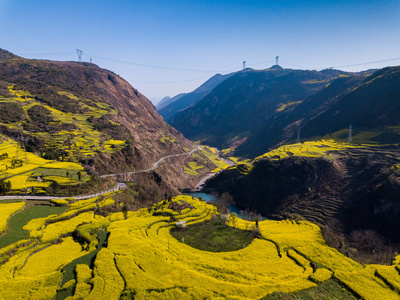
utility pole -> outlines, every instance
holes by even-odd
[[[82,58],[81,60],[82,56],[83,51],[82,50],[76,49],[78,56],[78,61],[81,62],[82,62]]]
[[[276,56],[276,65],[278,65],[279,56]]]
[[[245,69],[245,67],[246,61],[243,61],[243,69]]]
[[[349,128],[349,130],[347,142],[350,143],[352,142],[352,125],[350,125]]]

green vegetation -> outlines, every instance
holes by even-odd
[[[93,251],[87,254],[76,259],[70,263],[66,265],[63,269],[63,277],[62,284],[69,282],[75,278],[75,270],[78,264],[82,264],[87,266],[91,266],[93,261],[100,250],[102,249],[107,238],[107,234],[104,230],[100,230],[96,232],[98,239],[98,247]],[[69,287],[58,292],[56,298],[60,300],[73,295],[76,288],[76,282]]]
[[[307,289],[293,293],[282,293],[278,292],[274,293],[262,298],[262,300],[319,300],[355,300],[360,298],[357,297],[347,288],[336,279],[330,279],[325,281],[317,286],[309,289]]]
[[[9,229],[6,234],[0,237],[0,248],[3,248],[12,244],[20,240],[29,238],[29,231],[24,230],[23,227],[30,221],[34,219],[47,217],[53,214],[59,214],[65,211],[65,208],[61,207],[52,207],[48,205],[39,205],[27,207],[13,216],[8,220],[9,225]]]
[[[186,227],[181,229],[177,228],[171,230],[171,235],[175,237],[177,240],[197,249],[205,251],[218,252],[235,251],[246,247],[252,242],[253,238],[251,231],[245,231],[238,229],[236,229],[226,225],[224,220],[216,216],[209,221],[208,221]]]

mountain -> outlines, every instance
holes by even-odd
[[[159,110],[174,102],[178,100],[185,95],[186,95],[186,93],[182,93],[172,97],[172,98],[168,96],[163,98],[156,106],[156,109]]]
[[[238,155],[246,155],[252,157],[260,155],[270,148],[275,147],[284,143],[296,141],[298,128],[300,131],[301,140],[311,140],[322,137],[345,141],[348,136],[349,126],[352,125],[352,140],[358,143],[400,143],[399,129],[400,93],[400,67],[391,67],[379,70],[372,73],[366,72],[338,78],[325,88],[306,99],[298,105],[291,107],[269,119],[245,142],[236,149]]]
[[[225,75],[217,74],[212,77],[196,89],[189,93],[184,95],[180,94],[171,99],[174,101],[169,101],[169,104],[162,107],[158,106],[157,110],[164,118],[168,122],[180,111],[196,103],[203,97],[206,95],[214,88],[222,82],[227,79],[235,73],[231,73]]]
[[[110,71],[102,69],[91,63],[64,62],[25,59],[0,49],[0,134],[5,138],[24,140],[23,146],[29,151],[49,159],[60,159],[80,163],[96,174],[119,173],[130,170],[147,168],[162,157],[173,154],[184,153],[195,147],[193,143],[183,137],[183,135],[166,123],[147,98],[122,78]],[[177,158],[165,173],[165,177],[178,177],[175,175],[182,172],[182,159]],[[183,183],[174,178],[176,187]]]
[[[295,106],[310,96],[329,85],[336,78],[347,74],[338,70],[310,71],[284,69],[278,66],[265,70],[246,69],[235,74],[218,85],[202,99],[192,106],[178,112],[171,120],[166,120],[173,126],[179,130],[188,138],[202,141],[207,144],[221,148],[236,147],[242,143],[258,130],[264,126],[265,122],[291,106]]]

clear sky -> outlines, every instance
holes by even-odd
[[[246,60],[246,66],[258,69],[266,68],[274,64],[275,57],[279,55],[279,65],[288,68],[317,69],[332,67],[350,71],[355,71],[400,64],[400,0],[332,0],[328,1],[288,0],[269,1],[265,0],[191,0],[106,0],[0,0],[0,47],[23,57],[57,60],[77,60],[76,48],[83,50],[83,61],[89,61],[91,57],[93,62],[122,76],[147,97],[153,99],[191,91],[217,72],[224,73],[242,69],[242,62]],[[362,63],[394,59],[377,63],[362,64]]]

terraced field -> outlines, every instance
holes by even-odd
[[[17,142],[0,136],[0,168],[0,179],[10,181],[11,183],[11,190],[17,193],[24,192],[31,192],[34,188],[37,194],[50,186],[52,182],[64,185],[78,184],[82,182],[88,181],[90,177],[86,173],[81,165],[71,162],[56,162],[52,160],[45,159],[38,156],[21,148]]]
[[[0,121],[0,124],[6,126],[11,129],[19,130],[21,135],[29,134],[30,138],[38,138],[44,140],[47,149],[52,149],[58,152],[58,156],[63,155],[64,159],[69,158],[75,160],[81,157],[92,156],[99,152],[104,152],[108,153],[116,151],[125,146],[125,140],[116,140],[94,128],[93,123],[88,120],[98,120],[107,115],[114,115],[118,113],[109,105],[105,103],[92,101],[88,99],[80,99],[71,93],[64,91],[59,91],[58,94],[73,100],[79,100],[79,107],[76,108],[77,113],[67,113],[53,107],[46,105],[28,92],[16,89],[13,85],[8,87],[10,97],[0,97],[0,103],[7,107],[13,105],[20,110],[20,118],[11,119],[7,122]],[[109,121],[108,126],[119,126],[119,124]],[[36,111],[30,113],[33,108]]]
[[[344,288],[363,299],[399,299],[400,257],[390,266],[371,265],[363,266],[351,260],[325,244],[318,226],[308,222],[280,221],[263,221],[258,223],[261,236],[253,240],[250,245],[240,250],[228,252],[211,252],[195,249],[173,238],[169,231],[179,222],[188,226],[211,219],[217,212],[215,207],[197,199],[187,196],[179,196],[172,199],[173,206],[167,199],[151,207],[133,212],[121,212],[102,217],[94,214],[93,210],[107,199],[96,198],[72,202],[64,213],[30,221],[24,228],[30,232],[30,239],[23,240],[0,250],[0,297],[5,299],[28,298],[49,299],[66,290],[75,292],[67,299],[124,299],[134,297],[138,299],[259,299],[275,292],[290,293],[316,287],[332,278],[339,281]],[[100,246],[97,231],[106,229],[108,236],[107,242],[96,255],[93,264],[77,264],[75,268],[76,278],[63,282],[62,268],[76,259],[94,251]],[[227,224],[244,230],[255,229],[256,223],[230,217]],[[81,245],[72,239],[71,232],[80,236]],[[116,205],[109,194],[109,205]],[[60,281],[64,287],[59,289]]]
[[[318,140],[281,146],[258,157],[251,161],[240,161],[234,166],[228,168],[228,170],[236,170],[243,175],[247,175],[253,170],[256,163],[266,158],[276,162],[286,158],[291,157],[323,158],[335,162],[336,169],[340,171],[340,175],[343,176],[343,182],[355,175],[347,169],[346,164],[349,157],[354,161],[368,157],[372,161],[380,162],[394,166],[400,165],[400,159],[394,146],[387,146],[377,145],[340,143],[333,140]],[[339,211],[343,206],[345,200],[332,189],[331,193],[327,193],[319,196],[316,200],[309,198],[305,201],[294,201],[293,203],[287,204],[282,208],[282,212],[294,218],[301,217],[318,224],[325,224],[327,220],[337,216]],[[355,190],[357,187],[350,185],[342,189]]]

